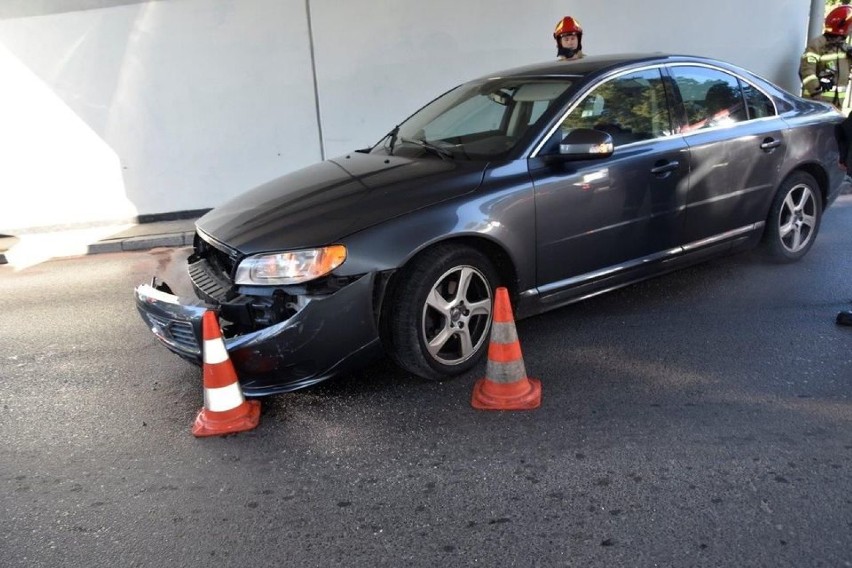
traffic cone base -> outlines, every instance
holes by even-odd
[[[194,423],[192,431],[194,436],[199,437],[214,436],[240,432],[254,429],[259,423],[261,405],[259,401],[247,400],[237,408],[221,412],[209,411],[204,407],[199,413]]]
[[[541,401],[541,382],[537,379],[529,378],[513,383],[498,383],[491,381],[486,377],[477,381],[474,387],[471,403],[474,408],[482,410],[532,410],[540,407]]]
[[[539,380],[527,377],[520,346],[515,328],[508,291],[504,286],[496,290],[494,304],[491,334],[488,352],[486,376],[475,383],[470,403],[474,408],[482,410],[529,410],[538,408],[541,403],[541,384]]]
[[[253,429],[259,424],[260,402],[245,400],[234,368],[224,344],[216,314],[209,310],[204,313],[202,321],[203,341],[203,360],[204,406],[198,414],[193,425],[192,432],[194,436],[199,437],[224,435]]]

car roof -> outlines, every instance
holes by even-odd
[[[669,54],[657,52],[640,54],[634,53],[586,56],[581,59],[568,61],[562,60],[556,60],[518,67],[504,70],[481,77],[481,79],[495,78],[552,77],[574,77],[600,73],[612,68],[620,68],[645,63],[693,62],[710,64],[731,69],[731,65],[724,62],[704,57]]]

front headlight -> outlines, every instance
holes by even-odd
[[[245,259],[238,266],[235,277],[236,284],[243,285],[287,285],[303,283],[324,276],[342,264],[346,258],[346,248],[342,245],[334,245],[321,248],[252,256]]]

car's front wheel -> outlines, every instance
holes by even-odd
[[[391,357],[404,369],[425,379],[438,380],[459,374],[473,367],[486,352],[492,317],[492,307],[497,275],[493,265],[485,255],[473,248],[448,244],[436,246],[421,253],[400,274],[392,295],[390,305],[386,305]]]
[[[813,244],[819,229],[822,213],[822,199],[817,183],[810,174],[799,172],[790,176],[781,184],[771,206],[764,236],[764,248],[772,259],[779,262],[791,262],[799,260],[806,254]]]

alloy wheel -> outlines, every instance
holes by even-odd
[[[817,201],[811,188],[804,184],[797,184],[786,194],[779,217],[779,234],[783,247],[792,253],[796,253],[807,247],[814,234],[817,222],[818,208]]]
[[[487,279],[477,268],[470,266],[459,266],[450,269],[439,278],[429,293],[423,307],[421,322],[423,337],[426,343],[426,349],[435,360],[444,365],[455,365],[466,361],[476,353],[487,338],[490,327],[492,307],[492,291]]]

